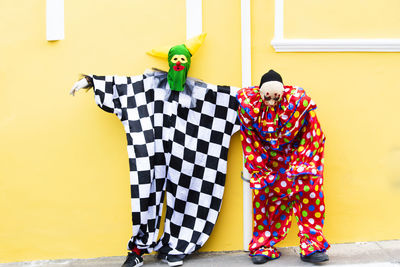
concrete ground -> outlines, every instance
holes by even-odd
[[[400,266],[400,240],[394,240],[390,241],[370,242],[341,244],[334,245],[327,251],[331,261],[317,265],[324,266],[349,266],[353,267],[360,266],[370,266],[385,267]],[[184,267],[214,267],[227,266],[231,267],[242,266],[255,266],[251,261],[245,252],[238,251],[232,252],[224,252],[196,253],[187,257],[184,261]],[[105,267],[117,267],[121,266],[126,257],[104,257],[106,258],[86,259],[76,259],[26,262],[0,264],[0,267],[35,266],[58,267],[69,266],[80,267],[92,267],[96,266]],[[286,248],[279,248],[283,255],[278,259],[259,266],[310,266],[314,265],[300,261],[297,247],[290,247]],[[144,267],[168,267],[168,265],[157,260],[156,255],[146,255],[144,258]]]

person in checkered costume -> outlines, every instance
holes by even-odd
[[[237,87],[212,85],[196,79],[179,77],[175,80],[170,73],[174,66],[181,65],[175,61],[168,73],[156,70],[147,72],[142,75],[129,77],[87,75],[80,85],[74,86],[72,94],[79,88],[93,86],[96,104],[107,112],[115,114],[122,122],[126,132],[130,171],[133,235],[128,244],[129,254],[123,266],[140,266],[144,263],[141,254],[158,251],[159,258],[167,261],[170,266],[177,266],[183,264],[183,258],[202,247],[208,239],[216,222],[221,206],[227,168],[227,157],[231,136],[239,130],[239,121],[237,117],[238,104],[236,99]],[[177,55],[180,62],[183,54],[190,65],[190,57],[195,52],[182,46],[170,48],[169,63]],[[166,193],[166,216],[163,235],[157,241],[161,219],[164,195]],[[171,87],[178,85],[178,91]]]

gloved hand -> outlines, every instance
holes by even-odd
[[[77,91],[83,88],[88,88],[89,86],[89,84],[87,80],[85,79],[87,78],[82,78],[82,79],[78,81],[75,83],[70,91],[70,94],[74,96]]]

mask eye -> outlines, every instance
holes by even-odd
[[[187,63],[187,60],[185,56],[182,56],[180,59],[181,63]]]
[[[175,64],[176,63],[179,61],[179,62],[183,64],[188,62],[188,61],[185,55],[174,55],[171,60],[171,62]]]
[[[176,63],[178,60],[178,56],[174,56],[171,60],[172,63]]]

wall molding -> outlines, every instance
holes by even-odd
[[[202,33],[202,0],[186,0],[186,39],[189,39],[196,36]]]
[[[242,88],[251,86],[251,45],[251,19],[250,4],[250,0],[241,0],[241,54],[242,76]],[[252,213],[252,193],[250,187],[248,183],[243,181],[243,250],[248,252],[249,248],[248,245],[251,241],[253,228]],[[250,180],[250,175],[244,165],[244,157],[243,160],[243,175],[246,179]]]
[[[47,41],[52,41],[63,40],[64,38],[64,0],[47,0],[46,3],[46,37]]]
[[[275,0],[275,30],[274,37],[271,44],[277,52],[400,52],[400,39],[332,39],[288,39],[284,38],[284,0]]]

